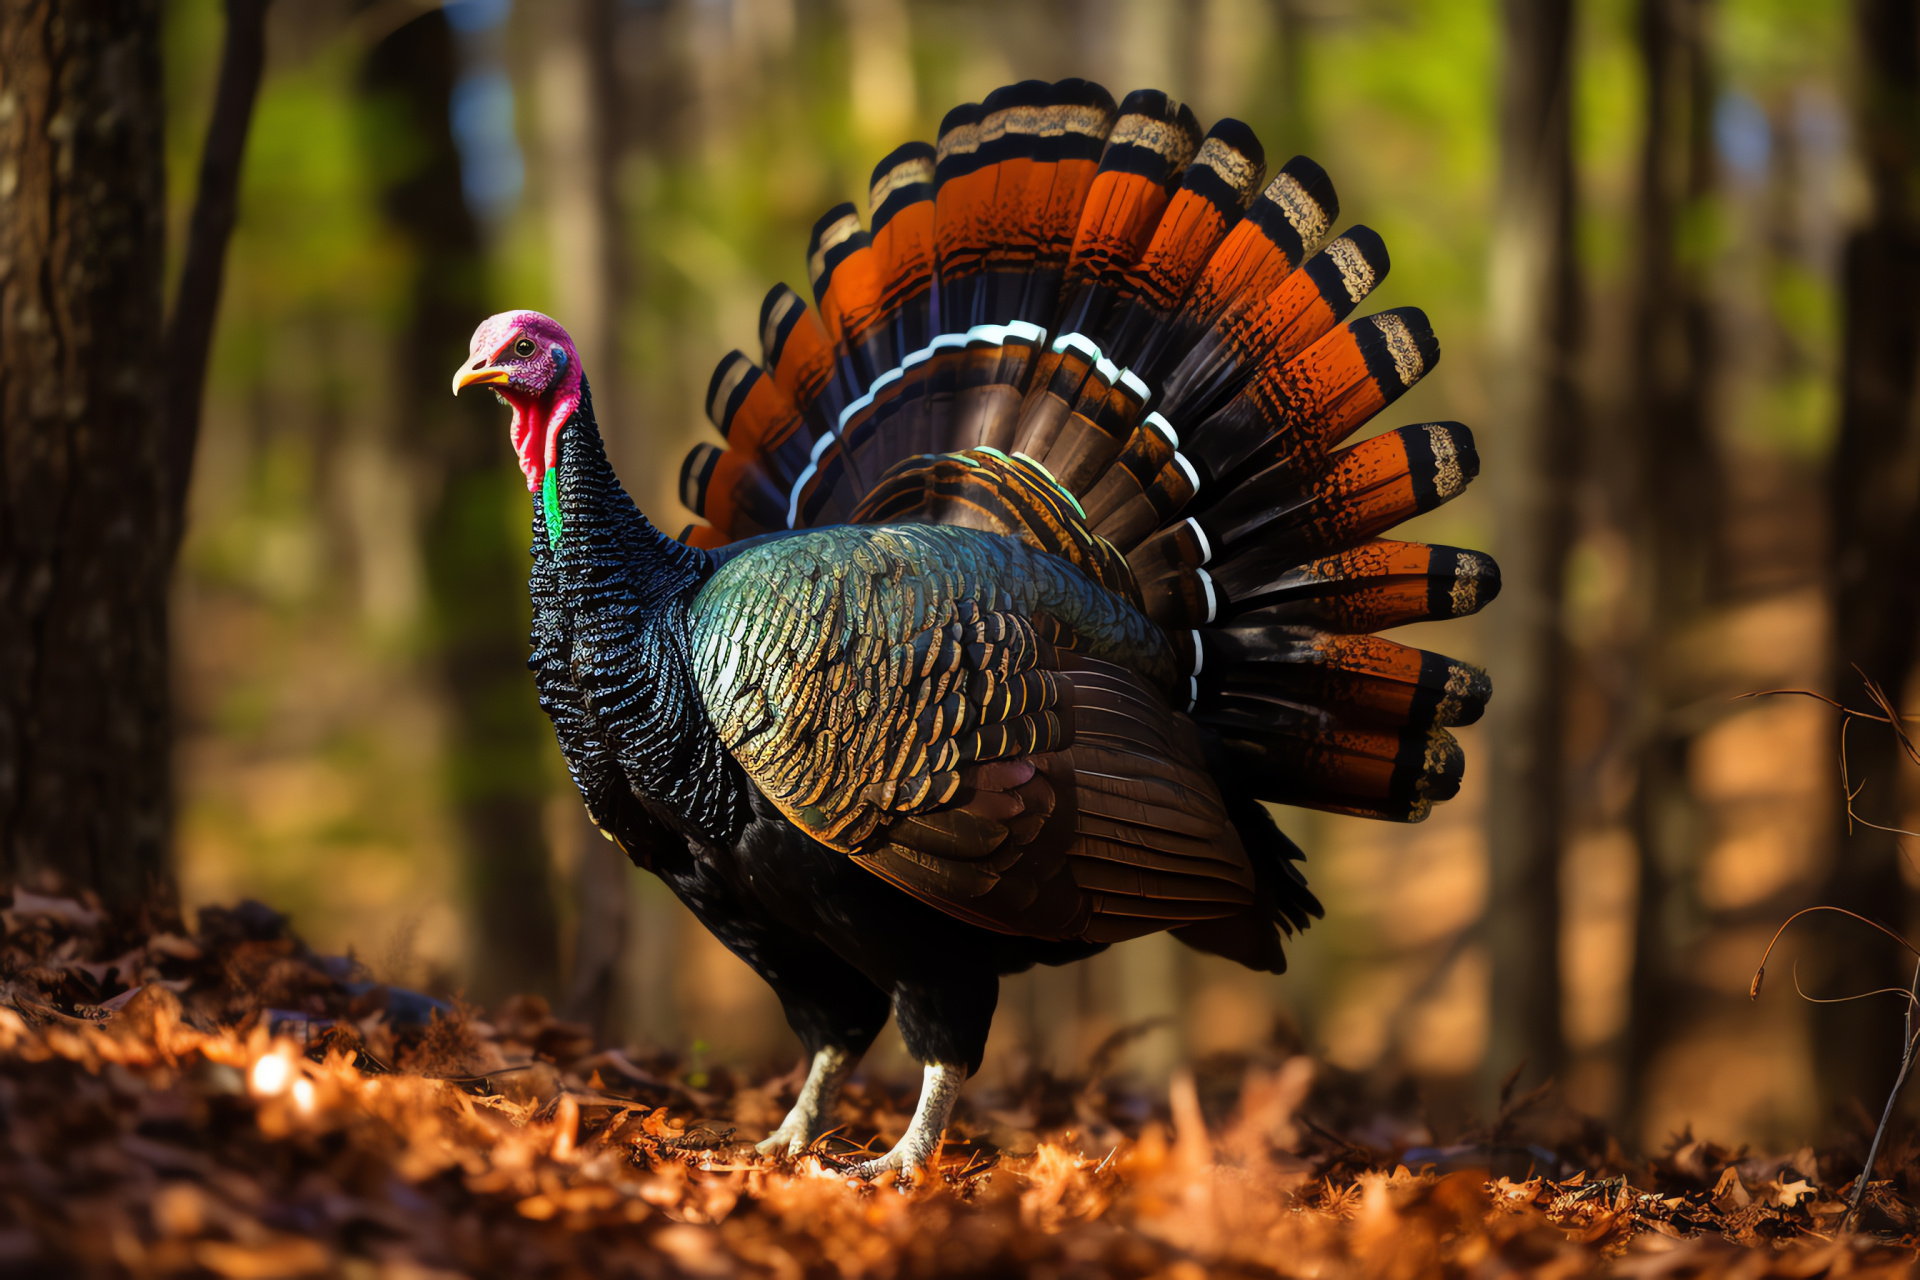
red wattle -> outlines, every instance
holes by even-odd
[[[510,436],[520,466],[527,479],[529,492],[538,493],[544,476],[538,457],[545,449],[536,451],[534,436],[537,417],[532,408],[515,397],[507,397],[512,413]]]
[[[577,385],[557,393],[550,404],[528,403],[515,396],[506,396],[513,415],[510,430],[510,437],[531,494],[539,492],[546,472],[558,466],[558,444],[561,428],[577,408],[581,397]]]

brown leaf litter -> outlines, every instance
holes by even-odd
[[[856,1144],[898,1136],[912,1097],[867,1081],[849,1088],[839,1130],[796,1161],[760,1159],[748,1144],[785,1111],[798,1073],[747,1084],[715,1071],[696,1089],[676,1063],[602,1047],[525,996],[484,1015],[372,982],[348,959],[313,955],[259,904],[203,912],[197,934],[172,921],[114,920],[89,902],[16,890],[0,921],[0,1273],[9,1276],[335,1276],[374,1280],[474,1277],[967,1276],[1129,1277],[1276,1276],[1904,1276],[1916,1255],[1916,1143],[1896,1142],[1857,1234],[1839,1234],[1852,1150],[1761,1159],[1686,1138],[1656,1161],[1635,1163],[1590,1126],[1555,1153],[1517,1141],[1510,1105],[1484,1141],[1451,1148],[1377,1150],[1304,1056],[1249,1067],[1223,1102],[1182,1074],[1162,1108],[1148,1110],[1099,1084],[1042,1078],[961,1116],[938,1174],[913,1185],[865,1184],[844,1174]]]

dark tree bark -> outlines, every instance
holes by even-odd
[[[621,108],[615,59],[616,17],[613,0],[554,0],[540,9],[534,75],[543,167],[539,180],[548,227],[557,316],[573,336],[602,421],[614,425],[628,420],[615,337],[628,274],[614,177],[619,145],[617,123],[629,117]],[[591,1025],[602,1042],[616,1041],[615,1000],[627,935],[629,862],[618,847],[600,837],[582,805],[568,799],[574,811],[573,930],[565,992],[560,1007],[564,1017]],[[609,445],[617,454],[630,453],[634,442],[615,425]]]
[[[1627,1052],[1629,1106],[1639,1109],[1652,1062],[1688,1019],[1699,992],[1688,960],[1704,924],[1694,882],[1701,821],[1686,778],[1691,726],[1675,713],[1701,694],[1673,664],[1673,640],[1706,607],[1711,556],[1722,503],[1719,460],[1711,432],[1708,391],[1713,365],[1712,324],[1703,264],[1682,250],[1681,233],[1686,215],[1711,194],[1713,179],[1711,140],[1712,83],[1705,0],[1641,0],[1638,36],[1647,83],[1638,210],[1639,275],[1635,287],[1627,420],[1622,425],[1628,468],[1616,478],[1616,514],[1631,538],[1636,586],[1635,705],[1628,710],[1635,788],[1630,819],[1638,851],[1639,893]]]
[[[3,0],[0,8],[0,243],[0,880],[54,873],[117,904],[170,900],[166,598],[170,541],[161,416],[163,197],[159,7],[155,0]]]
[[[457,72],[451,34],[443,15],[430,12],[387,36],[370,54],[365,79],[371,128],[402,130],[414,140],[409,169],[389,176],[384,208],[414,248],[410,314],[397,358],[397,419],[428,483],[436,486],[424,532],[438,655],[450,715],[449,782],[465,843],[474,940],[473,995],[484,1000],[515,992],[557,993],[557,925],[542,813],[554,769],[549,763],[550,737],[525,668],[529,628],[525,570],[531,517],[509,524],[503,512],[527,501],[496,405],[479,397],[451,398],[446,379],[463,358],[472,329],[487,314],[480,232],[464,201],[447,108]]]
[[[1916,420],[1916,362],[1920,355],[1920,38],[1920,18],[1907,0],[1860,0],[1856,7],[1862,77],[1857,110],[1858,134],[1873,196],[1870,218],[1847,242],[1843,268],[1843,353],[1840,430],[1829,479],[1834,615],[1831,693],[1857,706],[1865,705],[1858,668],[1899,695],[1920,653],[1920,425]],[[1816,1059],[1824,1102],[1836,1106],[1856,1097],[1874,1113],[1899,1068],[1899,1023],[1871,1001],[1814,1008]],[[1853,909],[1901,930],[1906,902],[1894,836],[1858,826],[1842,843],[1818,900]],[[1890,735],[1856,730],[1848,736],[1850,777],[1862,790],[1853,808],[1870,822],[1899,826],[1902,759]],[[1871,938],[1837,933],[1821,952],[1835,968],[1828,980],[1834,993],[1905,984],[1901,956]]]
[[[238,214],[238,192],[242,159],[265,62],[267,0],[228,0],[226,29],[215,101],[202,156],[199,182],[178,289],[166,333],[165,453],[169,484],[168,502],[174,552],[184,535],[186,504],[200,424],[206,369],[221,292],[227,246]]]
[[[1504,6],[1505,56],[1501,110],[1501,178],[1494,230],[1493,277],[1499,543],[1503,588],[1491,629],[1497,696],[1490,706],[1491,774],[1488,826],[1492,877],[1487,931],[1493,970],[1491,1037],[1485,1067],[1491,1085],[1525,1059],[1532,1080],[1559,1072],[1566,1056],[1561,1014],[1559,871],[1564,813],[1564,687],[1568,655],[1561,622],[1565,565],[1571,542],[1573,471],[1582,418],[1576,381],[1578,294],[1572,239],[1574,195],[1571,118],[1573,13],[1570,0],[1508,0]]]

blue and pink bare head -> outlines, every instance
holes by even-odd
[[[499,313],[484,321],[472,335],[468,359],[455,374],[452,387],[456,395],[468,385],[489,385],[512,410],[511,438],[531,492],[538,492],[547,471],[557,466],[559,431],[581,401],[583,381],[577,351],[565,330],[554,320],[537,312],[522,310]]]

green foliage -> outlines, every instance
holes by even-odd
[[[1485,0],[1463,3],[1428,0],[1385,7],[1359,20],[1331,25],[1309,45],[1305,96],[1312,105],[1318,159],[1337,178],[1345,221],[1363,221],[1382,234],[1392,253],[1393,271],[1367,308],[1415,304],[1428,310],[1448,345],[1465,336],[1483,304],[1487,223],[1497,163],[1494,128],[1498,83],[1498,6]]]
[[[307,64],[273,78],[263,87],[247,152],[242,192],[243,218],[234,243],[227,305],[269,330],[286,314],[322,310],[349,314],[392,331],[402,314],[400,287],[407,278],[402,253],[378,218],[375,193],[386,166],[404,164],[404,151],[391,142],[375,151],[376,163],[367,164],[366,139],[405,137],[403,133],[379,127],[381,119],[365,120],[352,88],[356,51],[345,45],[316,54]]]
[[[1724,0],[1713,9],[1716,54],[1728,78],[1758,93],[1777,93],[1845,71],[1851,56],[1851,7],[1843,4],[1806,3],[1801,0]]]

